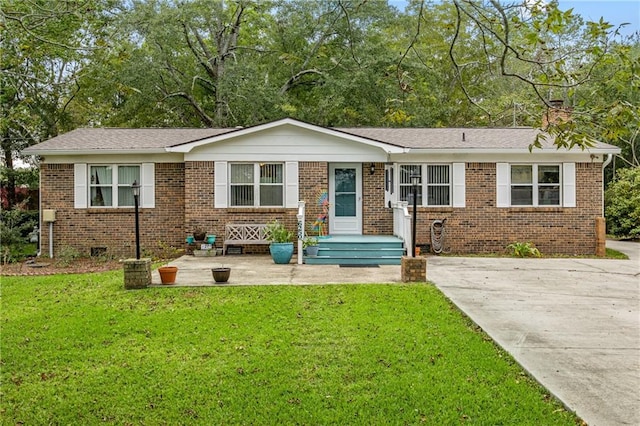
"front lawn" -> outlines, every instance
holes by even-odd
[[[108,273],[35,277],[2,277],[1,344],[1,416],[3,424],[333,424],[546,424],[575,425],[579,420],[548,395],[503,351],[467,320],[431,285],[364,285],[167,288],[124,291],[121,270]]]

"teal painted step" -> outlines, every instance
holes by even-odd
[[[318,256],[312,257],[306,256],[304,261],[308,264],[339,264],[362,265],[399,265],[405,252],[402,240],[392,236],[337,235],[326,238],[319,239],[319,251]]]
[[[334,248],[320,247],[318,251],[318,256],[345,257],[369,257],[373,258],[378,257],[401,257],[404,253],[404,248],[400,247],[382,248],[357,247],[345,248],[340,248],[338,249]]]
[[[353,257],[344,257],[344,258],[325,256],[308,257],[308,255],[305,259],[305,263],[311,265],[354,265],[401,265],[401,257],[361,257],[357,258]]]

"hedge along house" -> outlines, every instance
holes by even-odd
[[[324,217],[328,235],[398,235],[407,245],[411,239],[407,233],[412,201],[411,173],[422,177],[417,192],[417,244],[431,244],[431,223],[446,219],[444,247],[454,253],[479,253],[502,252],[511,242],[532,242],[544,253],[589,255],[596,253],[596,224],[603,215],[603,169],[620,149],[600,142],[588,150],[557,149],[549,136],[542,149],[528,150],[540,130],[529,128],[325,128],[288,118],[247,128],[210,129],[78,129],[26,149],[23,153],[41,156],[41,213],[46,211],[41,236],[42,255],[51,247],[54,256],[66,247],[73,247],[83,254],[100,253],[115,256],[133,256],[135,245],[132,182],[141,183],[140,207],[141,243],[144,253],[159,252],[168,247],[183,248],[186,236],[198,228],[217,235],[221,243],[227,224],[263,224],[277,218],[294,231],[300,201],[306,202],[306,231],[318,217]],[[264,252],[266,246],[248,245],[244,252]],[[47,223],[54,211],[56,222]]]

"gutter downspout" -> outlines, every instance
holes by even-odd
[[[602,167],[603,179],[602,193],[601,200],[601,209],[602,217],[604,217],[605,216],[604,211],[605,211],[604,192],[604,169],[612,162],[613,158],[613,154],[609,153],[606,159],[603,163]]]
[[[38,250],[36,256],[37,258],[41,256],[42,252],[42,222],[43,224],[42,217],[42,174],[41,163],[39,167],[40,168],[39,175],[39,186],[38,190],[39,192],[39,207],[38,230],[39,234],[38,237]]]

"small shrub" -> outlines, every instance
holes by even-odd
[[[64,267],[68,266],[75,260],[80,259],[80,254],[78,250],[70,246],[64,246],[60,251],[57,256],[57,261],[56,263],[60,266]]]
[[[32,249],[34,245],[29,243],[29,233],[33,231],[38,223],[38,211],[34,211],[24,210],[25,203],[22,203],[9,210],[3,210],[0,214],[0,244],[3,264],[22,260],[27,255],[34,255],[36,250]]]
[[[540,257],[541,255],[540,251],[530,242],[515,242],[507,245],[507,250],[509,250],[511,255],[519,257]]]

